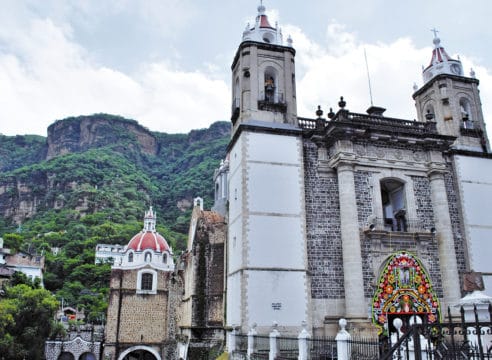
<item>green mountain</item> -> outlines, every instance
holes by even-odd
[[[184,248],[193,198],[197,196],[203,197],[206,207],[211,207],[213,196],[213,172],[225,154],[230,132],[230,124],[226,122],[213,123],[208,129],[194,130],[187,134],[169,134],[152,132],[132,120],[104,113],[90,116],[80,116],[57,121],[48,127],[48,138],[37,136],[0,136],[0,235],[5,239],[5,247],[35,253],[44,253],[46,257],[45,287],[72,305],[85,307],[92,321],[104,314],[109,271],[109,265],[94,265],[94,250],[97,243],[126,244],[133,235],[141,230],[144,211],[151,205],[157,210],[158,229],[177,253]],[[60,252],[54,256],[52,248],[60,248]]]

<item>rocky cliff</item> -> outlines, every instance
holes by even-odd
[[[20,224],[45,212],[67,209],[72,210],[83,216],[101,211],[110,212],[114,209],[133,208],[151,203],[159,209],[161,215],[168,224],[179,223],[179,231],[187,229],[187,216],[181,216],[189,210],[194,196],[202,196],[210,202],[213,197],[213,171],[223,157],[229,137],[230,125],[224,122],[213,123],[208,129],[194,130],[187,134],[167,134],[150,131],[133,120],[105,114],[75,117],[57,121],[48,127],[48,138],[23,136],[0,137],[0,229],[2,222]]]
[[[47,159],[73,152],[80,152],[92,148],[101,147],[117,143],[122,143],[126,141],[130,146],[138,146],[140,151],[150,155],[155,155],[157,150],[156,138],[150,131],[133,120],[123,119],[125,118],[104,114],[97,114],[89,116],[82,116],[69,118],[57,121],[48,127],[47,150]]]

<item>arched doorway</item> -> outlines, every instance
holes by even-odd
[[[388,336],[393,330],[393,320],[397,317],[403,320],[404,324],[404,329],[409,323],[411,318],[415,315],[421,318],[424,323],[433,323],[438,321],[440,317],[440,306],[438,298],[433,289],[430,277],[427,271],[419,259],[414,255],[405,251],[401,251],[390,256],[382,268],[378,281],[378,286],[375,292],[372,303],[372,320],[378,329],[379,335]]]
[[[119,360],[161,360],[161,358],[157,351],[149,347],[145,346],[135,346],[130,348],[125,351],[120,355]]]
[[[156,360],[156,357],[151,353],[145,350],[136,350],[126,355],[123,359],[124,360]]]
[[[75,360],[75,358],[73,354],[69,352],[63,352],[59,355],[58,360]]]
[[[96,358],[94,354],[92,353],[87,352],[87,353],[82,354],[80,358],[78,359],[83,360],[96,360]]]

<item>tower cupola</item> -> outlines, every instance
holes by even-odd
[[[256,18],[253,28],[249,23],[243,33],[243,41],[251,41],[260,42],[277,45],[283,45],[282,32],[277,26],[273,27],[270,23],[266,14],[266,9],[262,3],[258,8],[258,14]]]
[[[451,58],[447,53],[440,43],[440,39],[437,35],[437,30],[433,29],[434,37],[433,41],[434,47],[432,54],[431,61],[428,67],[423,70],[423,75],[424,83],[426,83],[437,75],[442,74],[447,74],[454,75],[463,76],[463,69],[460,59],[456,60]]]

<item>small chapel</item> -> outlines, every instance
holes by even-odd
[[[161,359],[162,357],[173,358],[176,348],[175,340],[177,315],[181,298],[180,288],[181,281],[174,271],[175,267],[172,250],[163,236],[156,231],[156,220],[157,216],[151,206],[144,216],[143,229],[131,239],[119,257],[115,259],[111,272],[109,302],[105,332],[104,358],[123,360],[137,359],[148,360]]]

